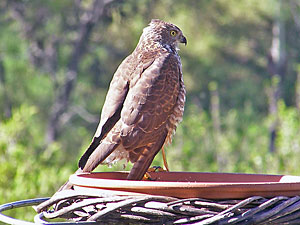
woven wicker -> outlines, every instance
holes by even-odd
[[[36,211],[43,211],[38,218],[42,221],[43,218],[51,219],[59,217],[66,218],[76,221],[97,221],[97,224],[198,224],[300,224],[300,196],[290,197],[279,196],[269,199],[257,196],[252,197],[242,200],[210,200],[197,198],[189,199],[180,199],[162,196],[144,195],[124,195],[116,194],[112,191],[104,191],[103,195],[95,194],[87,194],[81,191],[68,190],[59,193],[36,207]]]

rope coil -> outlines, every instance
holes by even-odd
[[[259,196],[255,196],[242,200],[211,200],[198,198],[184,199],[180,199],[162,196],[143,195],[132,193],[132,195],[115,195],[114,191],[109,192],[105,191],[102,196],[98,194],[87,194],[82,191],[69,190],[60,192],[51,198],[33,199],[4,204],[0,206],[0,221],[9,224],[25,224],[72,225],[79,224],[83,225],[100,224],[197,224],[201,225],[208,224],[271,224],[300,224],[300,196],[289,197],[281,196],[270,198],[264,198]],[[40,204],[34,208],[40,213],[34,217],[34,223],[19,220],[6,216],[1,212],[16,208],[31,206]],[[64,218],[70,222],[47,222],[55,218]]]
[[[131,223],[138,224],[237,224],[296,224],[300,219],[300,196],[290,197],[279,196],[269,199],[257,196],[252,197],[242,200],[210,200],[197,198],[187,199],[181,199],[163,196],[143,195],[133,195],[116,196],[111,190],[111,197],[106,190],[102,197],[97,192],[97,196],[90,195],[85,195],[80,191],[67,190],[62,192],[39,205],[36,209],[38,211],[43,211],[43,216],[48,219],[52,219],[57,217],[68,218],[78,222],[83,221],[91,222],[96,221],[100,224],[123,224]]]

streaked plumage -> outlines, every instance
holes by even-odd
[[[179,28],[172,24],[159,20],[152,20],[148,27],[144,28],[143,33],[136,48],[121,64],[115,73],[112,79],[101,114],[100,122],[91,144],[79,161],[79,172],[90,172],[96,168],[100,163],[112,163],[116,160],[125,159],[134,163],[134,165],[129,174],[128,179],[140,180],[149,167],[154,157],[164,145],[170,142],[177,125],[182,119],[184,109],[185,97],[185,89],[182,76],[182,71],[180,58],[177,52],[179,42],[186,44],[186,39]]]

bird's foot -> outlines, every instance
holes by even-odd
[[[166,171],[168,172],[169,170],[164,170],[162,167],[158,166],[154,166],[148,169],[148,170],[145,174],[142,180],[148,180],[153,181],[157,179],[152,178],[150,174],[152,172],[166,172]]]

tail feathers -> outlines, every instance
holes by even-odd
[[[138,159],[134,164],[134,165],[129,174],[127,177],[127,179],[132,180],[141,180],[146,172],[150,166],[155,156],[159,151],[162,147],[165,141],[167,134],[167,132],[165,132],[161,137],[161,139],[155,143],[150,144],[147,146],[145,146],[145,148],[141,154]]]
[[[112,143],[108,142],[101,142],[101,144],[96,144],[95,138],[94,140],[86,152],[80,160],[81,160],[83,168],[80,167],[75,173],[75,174],[79,174],[85,172],[91,172],[110,155],[119,145],[119,139],[117,139],[117,141]],[[68,180],[66,183],[59,188],[57,192],[64,190],[73,189],[73,184],[71,184]],[[90,152],[88,152],[90,148],[91,149]]]
[[[119,142],[110,143],[106,142],[102,142],[93,152],[89,157],[84,166],[82,169],[83,172],[90,172],[92,171],[109,156],[119,145]]]
[[[99,145],[102,139],[102,136],[98,136],[100,137],[94,137],[92,142],[89,146],[87,150],[85,152],[80,159],[78,164],[79,168],[83,169],[84,168],[86,163],[88,160],[88,159],[93,152]]]
[[[127,177],[128,180],[140,180],[142,179],[144,175],[147,171],[151,164],[155,156],[155,154],[153,155],[141,155],[137,161],[132,168],[128,176]]]
[[[100,123],[98,127],[96,133],[96,137],[95,135],[92,142],[90,145],[79,161],[79,165],[78,163],[79,168],[83,169],[89,158],[96,149],[100,144],[101,141],[108,135],[109,135],[109,132],[115,125],[120,118],[120,114],[123,106],[123,102],[119,102],[118,108],[116,108],[116,110],[113,115],[112,115],[108,118],[107,119],[103,125],[100,121]],[[126,87],[127,88],[125,93],[124,91],[124,94],[127,94],[128,87],[128,83]],[[98,132],[98,130],[100,134],[97,137]],[[124,96],[123,96],[124,98],[126,97]]]

